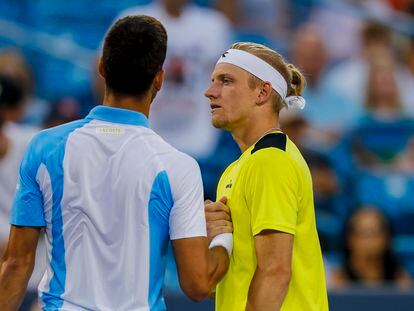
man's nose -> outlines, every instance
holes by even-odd
[[[211,84],[207,89],[204,94],[207,98],[212,99],[212,98],[216,98],[218,94],[218,91],[217,86],[216,88],[214,84]]]

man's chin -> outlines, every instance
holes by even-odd
[[[215,120],[214,118],[210,120],[212,121],[211,122],[212,126],[218,129],[225,129],[225,122],[223,122],[220,120]]]

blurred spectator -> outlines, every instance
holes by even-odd
[[[9,77],[0,75],[0,256],[2,255],[9,236],[9,214],[11,207],[12,201],[16,187],[19,165],[28,144],[31,139],[36,133],[37,129],[15,123],[20,117],[23,110],[25,90],[24,85],[17,80]],[[33,274],[29,282],[27,295],[23,304],[27,307],[31,305],[33,301],[37,296],[37,286],[45,270],[46,256],[43,240],[41,238],[37,252],[36,265]]]
[[[334,169],[333,164],[329,157],[323,153],[307,147],[307,143],[305,138],[310,126],[303,116],[297,113],[285,113],[281,123],[283,130],[289,137],[300,149],[309,167],[312,176],[314,196],[314,201],[319,237],[323,251],[333,251],[337,249],[337,241],[339,240],[341,223],[348,210],[348,202],[344,196],[343,186]]]
[[[297,64],[306,78],[307,83],[305,91],[303,94],[307,103],[305,108],[301,113],[309,125],[306,135],[307,145],[313,146],[314,150],[322,148],[327,149],[335,143],[340,135],[354,123],[355,119],[359,118],[361,111],[360,105],[354,101],[345,93],[341,93],[328,87],[325,80],[325,76],[330,60],[326,45],[322,36],[318,29],[313,25],[309,24],[305,24],[298,28],[294,37],[291,50],[291,56],[293,63]]]
[[[355,102],[363,104],[367,86],[370,63],[377,58],[378,53],[388,58],[395,57],[394,48],[392,44],[393,37],[391,30],[384,25],[376,22],[367,22],[361,30],[361,51],[358,57],[355,57],[338,65],[330,71],[326,78],[328,82],[328,87],[342,94],[347,94]],[[414,81],[407,76],[407,70],[396,63],[395,72],[396,83],[400,93],[400,99],[406,113],[413,113],[414,103]]]
[[[211,9],[197,6],[193,4],[188,0],[157,0],[145,6],[138,6],[122,12],[119,17],[128,15],[143,14],[154,16],[164,24],[168,34],[168,47],[165,65],[165,79],[163,87],[155,99],[150,116],[151,128],[158,133],[168,142],[178,149],[191,155],[197,159],[205,157],[213,151],[218,142],[219,132],[210,125],[210,107],[207,100],[203,94],[209,80],[213,67],[219,56],[228,48],[232,34],[229,22],[222,14]]]
[[[342,186],[335,172],[332,164],[329,158],[324,154],[304,149],[302,153],[309,167],[312,177],[314,196],[314,200],[318,231],[323,251],[336,251],[338,247],[337,241],[340,239],[340,233],[341,224],[348,211],[347,202],[344,197]]]
[[[392,6],[395,9],[411,15],[414,15],[414,1],[412,0],[388,0],[388,1]]]
[[[79,102],[79,114],[82,119],[89,113],[91,109],[98,105],[102,105],[105,89],[104,91],[105,86],[103,78],[100,75],[98,71],[99,59],[100,55],[96,55],[93,60],[91,67],[90,77],[90,81],[85,89],[77,95],[75,100]],[[97,54],[102,53],[102,45],[98,50]],[[52,112],[49,114],[53,114]]]
[[[378,54],[373,57],[368,70],[368,76],[366,97],[365,104],[366,111],[376,119],[381,120],[392,120],[397,119],[404,115],[397,83],[396,78],[396,69],[392,58],[387,55]]]
[[[406,60],[408,69],[411,75],[414,77],[414,35],[410,40],[408,48],[406,52]]]
[[[365,14],[368,12],[370,13],[369,17],[373,19],[380,19],[384,20],[391,16],[392,12],[392,7],[388,2],[388,0],[350,0],[352,1],[347,1],[354,5],[357,9],[363,10]]]
[[[412,0],[407,0],[406,3],[405,9],[404,11],[409,14],[413,16],[414,16],[414,1]]]
[[[390,284],[394,284],[405,287],[409,287],[412,282],[410,276],[399,263],[391,248],[392,242],[392,238],[391,229],[387,219],[380,211],[372,207],[366,206],[355,211],[346,223],[344,229],[344,246],[343,253],[344,257],[342,266],[333,272],[333,286],[338,287],[345,286],[353,283],[357,283],[368,286],[373,286]]]
[[[305,138],[310,126],[301,113],[297,110],[291,110],[285,109],[281,111],[281,115],[280,122],[283,132],[287,134],[292,141],[301,149],[305,148],[306,142]],[[307,108],[305,105],[305,109]]]
[[[335,63],[346,60],[351,57],[356,57],[360,52],[360,45],[359,34],[363,26],[363,21],[367,18],[382,20],[388,17],[392,10],[385,0],[337,0],[335,1],[324,1],[323,5],[314,6],[310,14],[309,21],[318,27],[327,43],[327,47],[332,59]]]
[[[20,109],[24,111],[21,115],[19,111],[19,117],[23,119],[15,121],[22,121],[28,124],[39,126],[41,125],[48,112],[49,107],[46,102],[35,95],[35,84],[33,74],[31,69],[24,57],[18,50],[13,49],[8,49],[0,50],[0,74],[5,75],[17,80],[21,82],[23,93],[23,101],[24,105],[21,105]]]
[[[15,80],[4,76],[0,76],[0,168],[0,195],[1,198],[0,203],[0,250],[2,249],[7,240],[9,231],[9,218],[8,220],[10,206],[17,182],[17,178],[18,166],[26,146],[36,131],[26,131],[18,125],[10,121],[22,112],[21,107],[24,100],[23,86]]]
[[[404,55],[402,55],[402,60],[403,64],[402,75],[403,79],[400,79],[399,83],[401,83],[401,87],[400,87],[403,91],[402,96],[403,94],[402,103],[404,106],[404,112],[408,115],[414,118],[414,32],[405,47],[405,51],[403,51]],[[414,18],[413,21],[414,24]]]
[[[51,110],[48,117],[46,119],[44,126],[44,128],[48,128],[60,125],[64,123],[70,122],[81,118],[80,113],[81,115],[81,106],[79,102],[75,98],[71,97],[64,97],[51,104],[52,109]]]
[[[368,72],[368,77],[367,94],[365,104],[367,115],[361,119],[353,134],[352,142],[354,155],[359,165],[366,168],[381,168],[396,169],[396,155],[402,155],[407,149],[408,143],[414,136],[414,122],[405,116],[401,102],[396,77],[397,72],[391,58],[386,55],[379,54],[372,59]]]
[[[267,44],[273,46],[277,46],[279,50],[287,50],[285,45],[289,40],[290,14],[291,5],[290,1],[282,0],[228,0],[226,1],[217,1],[217,8],[227,16],[232,22],[236,32],[237,41],[252,41]]]
[[[414,172],[414,137],[411,137],[408,142],[404,153],[403,153],[397,157],[395,162],[396,162],[395,166],[397,171],[404,172],[408,174],[413,174]]]

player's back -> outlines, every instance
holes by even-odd
[[[88,118],[45,131],[36,137],[31,147],[40,160],[36,176],[43,198],[44,217],[46,224],[49,265],[40,285],[40,299],[44,309],[79,310],[165,310],[161,291],[164,273],[163,262],[170,236],[177,238],[187,234],[178,231],[178,225],[171,215],[180,212],[171,211],[178,196],[177,188],[183,183],[181,170],[189,166],[197,169],[195,161],[171,147],[149,128],[145,117],[135,112],[101,106],[93,109]],[[195,191],[200,197],[202,206],[202,192]],[[200,235],[206,234],[201,230]]]

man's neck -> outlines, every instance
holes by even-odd
[[[268,133],[275,130],[280,130],[279,121],[277,117],[275,118],[271,118],[267,120],[251,120],[246,124],[242,126],[238,126],[238,127],[231,130],[230,131],[234,139],[243,153],[246,150],[255,143],[262,137]]]
[[[105,106],[126,109],[142,113],[148,118],[149,114],[151,99],[148,95],[144,98],[140,99],[133,97],[122,96],[122,97],[118,96],[114,96],[114,95],[107,92],[104,97],[103,104]]]

